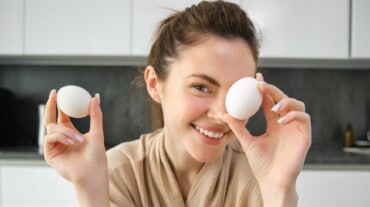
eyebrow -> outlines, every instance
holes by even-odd
[[[194,77],[203,79],[212,84],[216,86],[220,86],[220,83],[218,81],[211,77],[205,74],[192,74],[188,76],[185,78],[189,78]]]

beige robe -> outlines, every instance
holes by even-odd
[[[176,178],[164,149],[164,134],[161,129],[153,133],[142,135],[140,139],[133,141],[121,144],[108,151],[108,156],[110,183],[110,198],[111,206],[118,206],[167,207],[186,207],[211,207],[218,206],[222,207],[247,206],[252,206],[254,207],[263,206],[260,191],[256,180],[251,171],[245,154],[238,152],[230,147],[226,148],[224,154],[217,160],[210,163],[206,163],[198,174],[189,192],[186,200],[184,201]]]

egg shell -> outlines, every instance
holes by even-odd
[[[260,107],[262,102],[262,95],[258,88],[258,82],[256,79],[249,77],[244,78],[240,79],[233,84],[229,89],[226,96],[226,109],[229,115],[236,119],[243,120],[248,119],[256,113]]]
[[[60,109],[67,115],[74,118],[82,118],[88,115],[89,115],[89,105],[90,101],[92,98],[88,91],[81,87],[73,85],[68,85],[59,89],[57,95],[57,104]]]

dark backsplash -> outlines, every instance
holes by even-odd
[[[107,147],[109,147],[121,142],[137,138],[140,134],[150,131],[150,112],[149,101],[145,95],[145,91],[136,88],[131,85],[132,79],[138,74],[137,67],[99,66],[26,66],[0,65],[0,88],[4,88],[13,92],[16,98],[14,107],[13,125],[14,129],[0,139],[0,147],[9,144],[37,146],[38,126],[38,105],[45,103],[51,89],[58,89],[64,85],[73,84],[86,88],[91,94],[100,93],[104,115],[104,127]],[[370,124],[369,110],[370,98],[370,70],[297,69],[264,68],[260,70],[264,75],[266,81],[276,85],[288,95],[305,102],[307,111],[311,116],[313,141],[313,145],[327,145],[340,147],[342,143],[342,132],[348,123],[352,124],[356,138],[363,139]],[[249,122],[247,126],[253,134],[259,134],[264,131],[265,125],[261,109]],[[72,120],[81,131],[87,131],[89,124],[88,117],[80,120]],[[5,112],[1,112],[1,116],[5,117]],[[0,97],[2,102],[7,101]]]
[[[356,139],[365,139],[366,131],[369,127],[370,122],[370,117],[366,117],[366,108],[370,103],[370,70],[356,70],[350,69],[346,70],[324,69],[273,69],[263,69],[262,72],[265,76],[265,80],[276,85],[284,91],[287,95],[303,101],[306,106],[306,111],[311,115],[313,143],[324,145],[335,145],[341,148],[342,144],[343,132],[349,122],[353,127]]]
[[[137,68],[115,67],[64,66],[0,66],[0,88],[5,88],[11,90],[17,98],[17,102],[25,103],[21,111],[27,111],[27,114],[15,112],[16,120],[18,128],[17,132],[28,131],[30,133],[19,133],[13,137],[1,137],[2,143],[6,143],[6,138],[11,143],[31,145],[37,146],[38,128],[38,105],[46,102],[51,89],[58,89],[63,86],[71,84],[78,85],[88,90],[91,94],[100,93],[101,97],[101,104],[104,115],[104,126],[106,141],[106,145],[109,147],[126,140],[131,140],[136,138],[141,134],[150,130],[150,108],[148,102],[143,94],[143,90],[138,89],[130,84],[134,77],[138,74]],[[89,118],[73,120],[79,130],[83,132],[88,131],[89,123]],[[32,120],[28,120],[30,116],[33,116]]]

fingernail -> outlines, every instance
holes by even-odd
[[[100,104],[100,94],[98,93],[96,93],[95,96],[97,98],[98,102],[99,106]]]
[[[49,94],[49,97],[51,97],[51,95],[57,90],[53,89],[52,89]]]
[[[84,138],[79,135],[80,134],[75,134],[74,136],[81,144],[84,140]]]
[[[260,79],[261,81],[265,82],[263,74],[261,72],[257,72],[256,74],[256,78]]]
[[[73,140],[69,138],[66,138],[66,139],[70,144],[74,144]]]
[[[282,103],[280,102],[278,103],[272,107],[271,111],[277,112],[281,107],[282,105]]]
[[[280,118],[276,121],[280,124],[284,124],[287,118],[288,117],[284,116]]]

